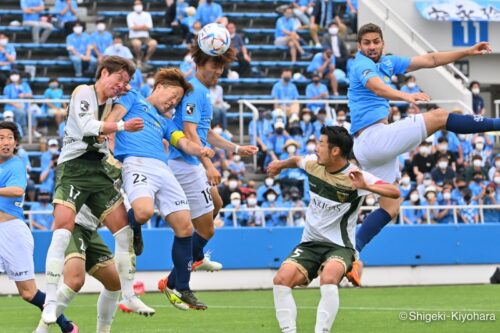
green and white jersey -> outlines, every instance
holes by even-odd
[[[99,106],[94,86],[80,85],[73,92],[68,108],[68,112],[66,124],[64,132],[63,145],[58,161],[59,164],[76,158],[89,151],[94,151],[109,155],[109,150],[106,141],[100,145],[97,139],[102,129],[103,122],[99,120],[100,118]],[[101,105],[102,114],[106,113],[105,109],[112,107],[112,101],[110,98],[103,107]]]
[[[363,197],[371,192],[356,189],[348,175],[351,170],[359,169],[356,166],[348,164],[342,169],[334,173],[327,172],[324,166],[319,165],[315,155],[309,155],[301,160],[299,165],[308,175],[311,199],[306,211],[306,217],[305,228],[302,237],[302,242],[317,241],[334,243],[341,246],[355,249],[355,231],[359,209]],[[381,180],[367,172],[362,171],[365,180],[367,184],[373,184],[382,182]]]
[[[99,227],[101,223],[98,218],[93,215],[89,207],[85,205],[83,205],[80,210],[76,216],[75,223],[89,230],[97,230]]]

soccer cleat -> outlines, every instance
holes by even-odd
[[[142,253],[144,249],[144,245],[142,235],[142,225],[138,224],[131,226],[131,228],[133,232],[133,244],[134,252],[136,256],[140,256]]]
[[[199,310],[206,310],[207,308],[206,304],[205,304],[197,299],[192,290],[177,291],[176,289],[172,290],[173,294],[177,296],[181,301],[189,306],[189,308]]]
[[[119,309],[124,312],[129,313],[133,312],[147,317],[148,316],[153,316],[155,313],[155,309],[151,308],[146,305],[140,300],[138,296],[134,295],[134,296],[128,298],[124,298],[119,304]]]
[[[33,332],[34,333],[49,333],[49,326],[46,324],[44,322],[41,318],[40,320],[37,327]]]
[[[355,260],[352,265],[352,267],[351,271],[347,272],[346,275],[347,279],[355,286],[361,287],[361,276],[363,268],[363,264],[361,260]]]
[[[77,325],[73,322],[71,322],[72,326],[73,326],[73,330],[70,332],[68,333],[79,333],[79,329]]]
[[[202,260],[197,261],[192,263],[192,271],[198,271],[203,270],[212,272],[221,270],[224,267],[221,263],[214,261],[211,260],[211,256],[209,252],[207,252]]]
[[[56,301],[50,301],[44,305],[44,307],[41,318],[45,324],[50,325],[56,323],[57,319],[56,311],[57,307],[57,305]]]
[[[171,304],[178,309],[185,311],[189,309],[189,305],[185,303],[175,294],[174,293],[172,289],[168,288],[167,281],[168,283],[168,277],[166,277],[158,281],[158,289],[163,293],[164,293]]]

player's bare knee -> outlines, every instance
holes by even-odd
[[[153,215],[154,213],[154,208],[150,207],[141,207],[137,209],[134,209],[134,216],[137,223],[142,224],[146,223]]]
[[[193,228],[192,224],[190,220],[184,220],[186,221],[182,221],[177,225],[172,227],[174,230],[175,235],[178,237],[186,237],[191,236],[193,232]]]
[[[27,289],[22,289],[18,291],[22,299],[27,302],[31,302],[31,301],[35,295],[31,290]]]
[[[121,285],[119,280],[118,275],[106,279],[105,281],[102,281],[104,288],[110,291],[117,291],[121,290]]]
[[[85,281],[85,277],[80,275],[74,275],[67,279],[65,279],[65,283],[69,288],[75,292],[79,292],[83,286]]]

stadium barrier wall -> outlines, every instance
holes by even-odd
[[[410,266],[433,265],[466,265],[495,264],[500,263],[500,223],[499,224],[467,225],[389,225],[363,250],[361,257],[366,266]],[[300,241],[302,231],[302,227],[283,227],[279,228],[218,228],[214,237],[209,243],[206,249],[211,251],[215,259],[223,263],[226,269],[276,269]],[[170,229],[144,229],[145,252],[137,258],[137,271],[159,271],[170,270],[172,266],[171,253],[173,234]],[[33,231],[35,242],[35,270],[39,273],[44,271],[46,255],[52,235],[51,231]],[[114,251],[114,238],[108,230],[98,230],[109,248]]]

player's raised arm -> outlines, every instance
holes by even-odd
[[[175,140],[176,133],[183,133],[179,131],[174,133],[170,142],[176,147],[182,150],[186,153],[193,156],[211,158],[216,154],[212,149],[204,147],[186,138],[183,134]]]
[[[208,133],[207,140],[213,146],[218,148],[237,153],[241,156],[251,156],[255,155],[258,151],[257,147],[252,145],[240,146],[223,138],[223,137],[216,133],[211,129],[210,129]]]
[[[373,92],[378,96],[383,97],[389,100],[396,100],[405,101],[409,103],[415,103],[419,101],[429,101],[430,97],[424,93],[415,93],[411,94],[400,91],[392,88],[384,83],[381,78],[377,77],[373,77],[368,80],[365,87],[369,89]]]
[[[356,169],[349,172],[349,176],[351,179],[354,187],[358,189],[368,191],[386,197],[396,199],[400,197],[400,192],[399,188],[395,185],[374,179],[377,178],[363,171]],[[365,179],[366,175],[369,179]]]
[[[492,52],[489,42],[480,42],[470,48],[455,51],[439,52],[435,52],[413,57],[411,60],[410,66],[408,67],[407,72],[409,72],[424,68],[433,68],[449,64],[464,58],[468,56],[474,56],[488,54]]]
[[[276,160],[270,163],[267,169],[267,172],[269,176],[274,177],[278,175],[283,169],[294,168],[299,168],[300,166],[300,162],[303,158],[299,156],[294,156],[284,160]]]

